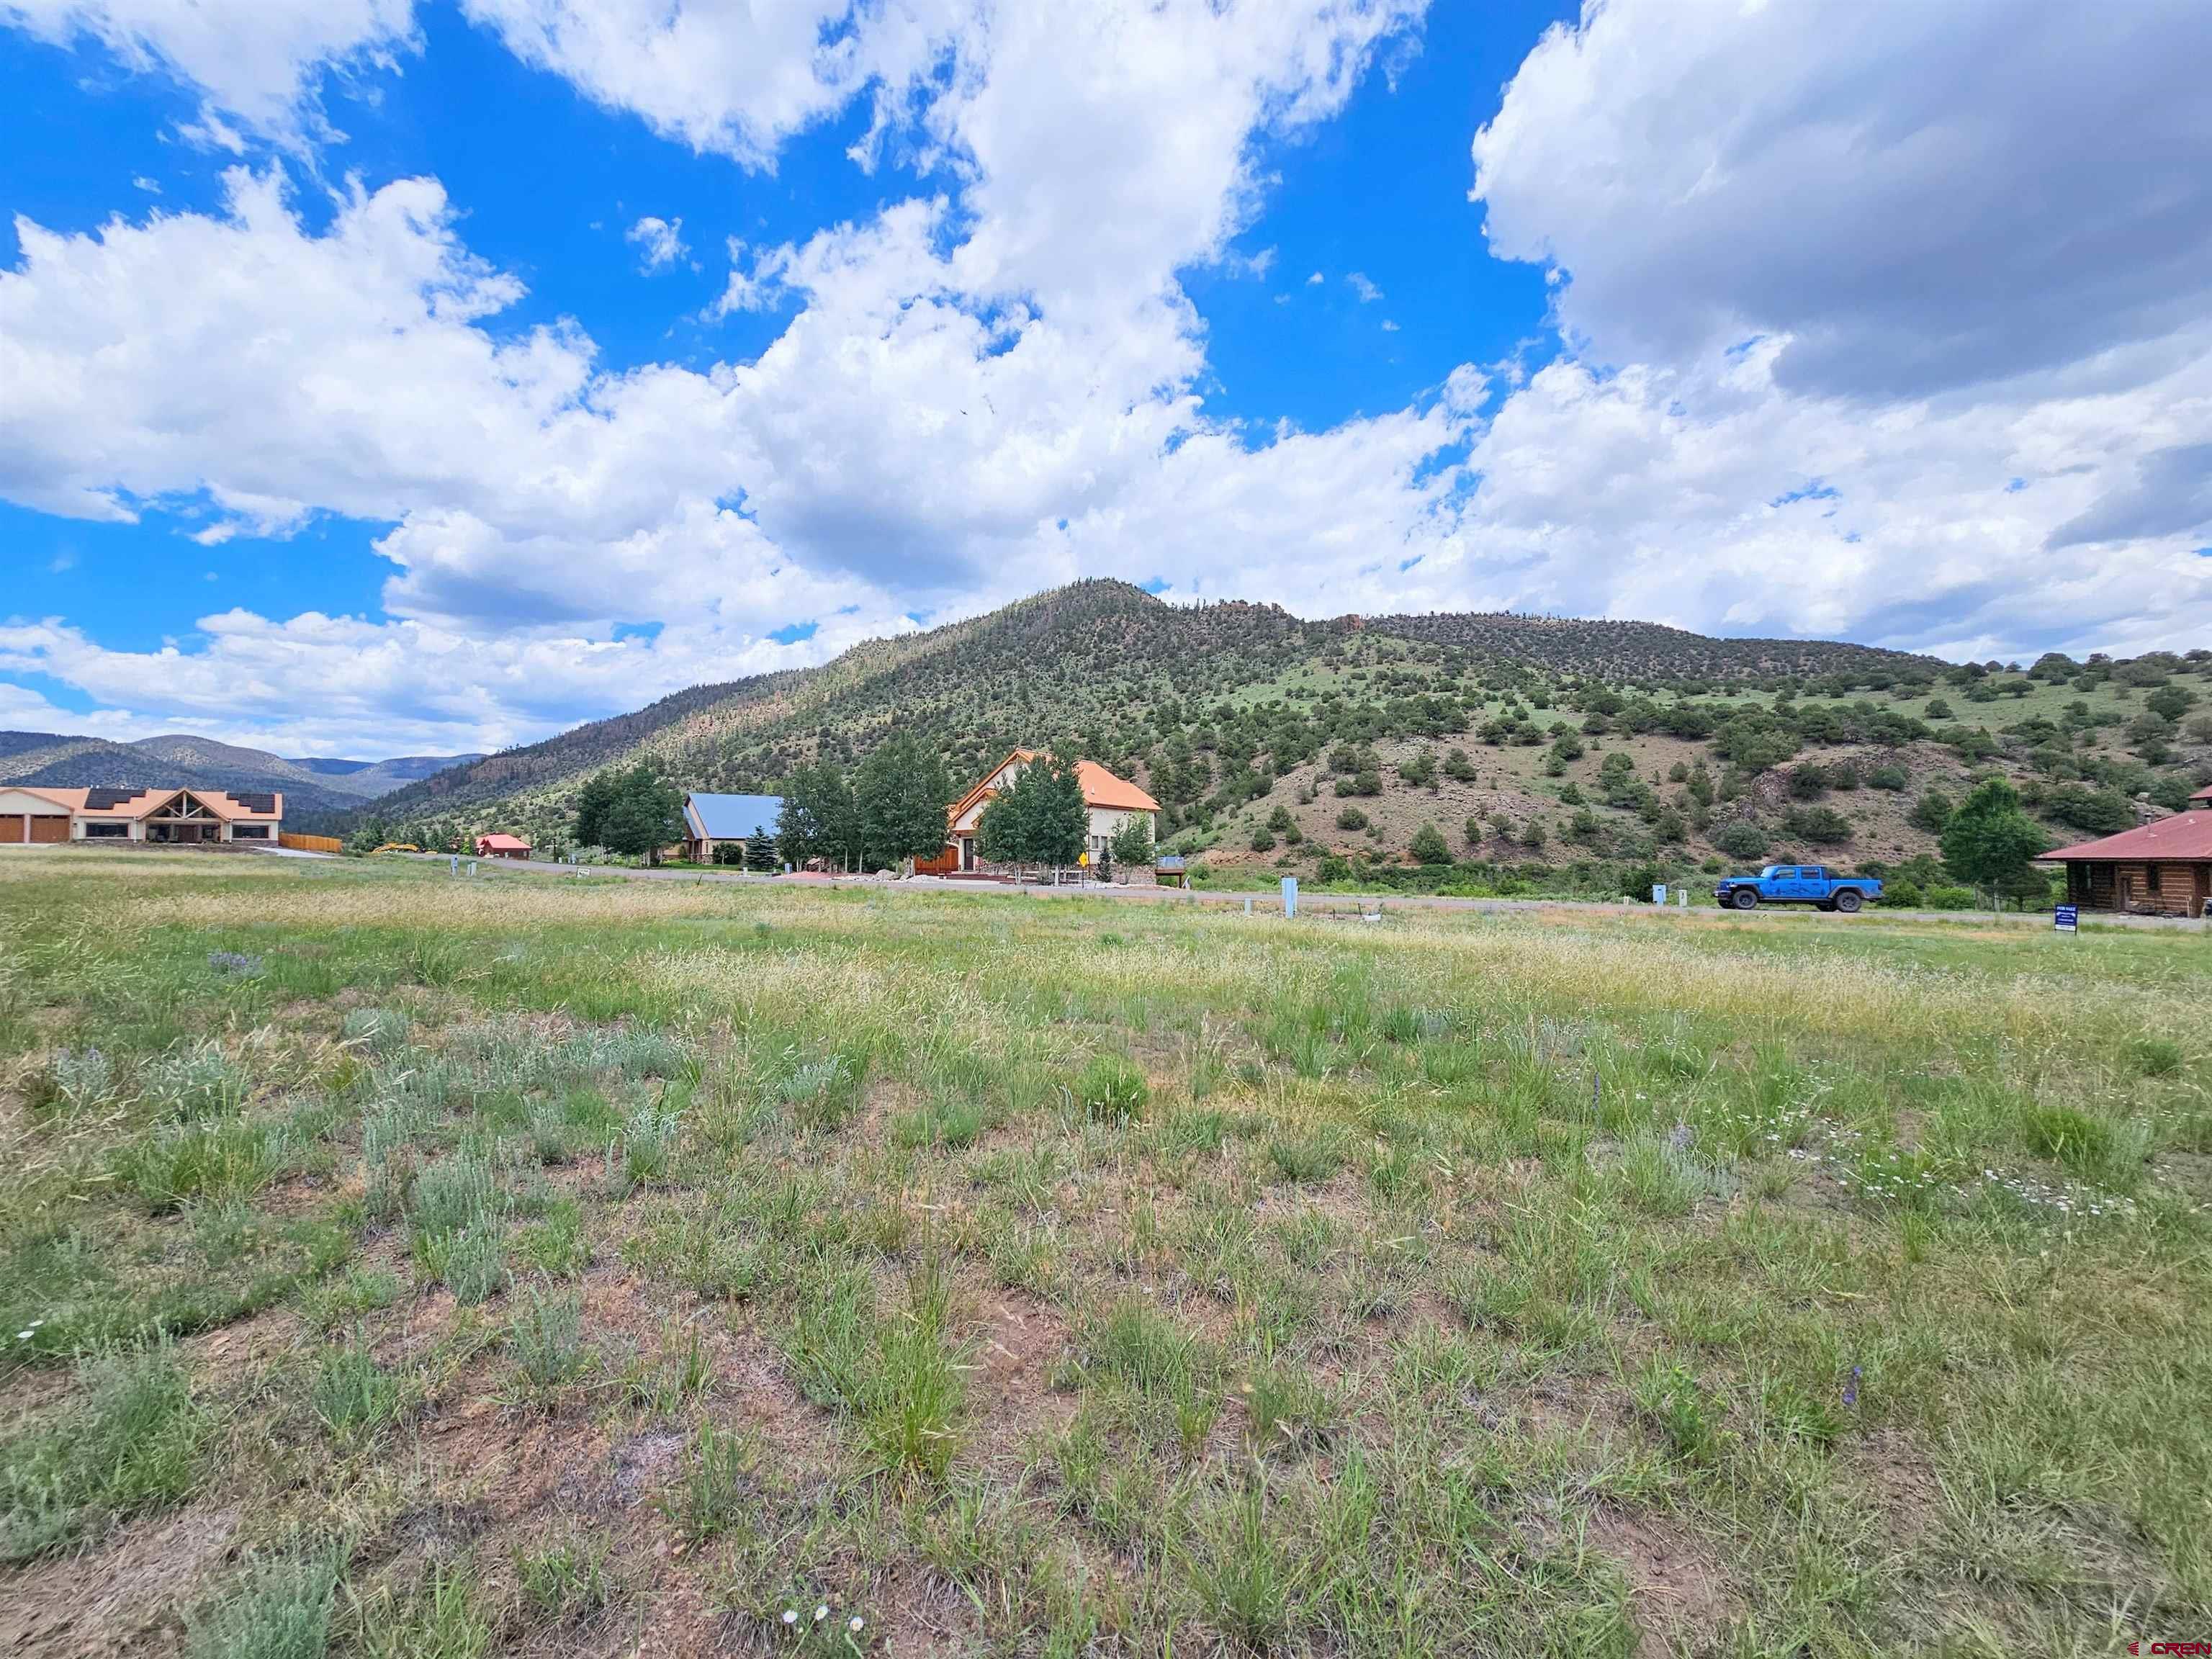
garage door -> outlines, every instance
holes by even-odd
[[[59,815],[34,815],[30,819],[30,842],[36,843],[60,843],[69,841],[70,819],[66,814]]]
[[[0,844],[20,844],[27,839],[25,817],[17,814],[0,814]]]

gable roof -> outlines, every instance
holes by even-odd
[[[1132,811],[1159,811],[1158,802],[1134,783],[1119,777],[1101,765],[1087,760],[1080,760],[1076,765],[1086,805],[1097,808]]]
[[[1036,751],[1018,747],[985,774],[984,777],[948,809],[948,823],[955,822],[979,800],[995,793],[990,787],[991,781],[1017,761],[1025,763],[1035,758]]]
[[[749,838],[757,830],[775,833],[782,809],[782,798],[765,795],[692,793],[687,795],[684,814],[694,836],[701,839],[731,840]]]
[[[1075,767],[1086,807],[1106,810],[1158,811],[1160,805],[1141,787],[1091,760],[1078,760]],[[1018,747],[990,769],[980,781],[948,809],[948,823],[955,823],[978,801],[995,793],[990,781],[1017,761],[1024,764],[1037,758],[1042,751]]]
[[[2203,803],[2212,805],[2212,784],[2193,793],[2189,799],[2193,803]]]
[[[2039,854],[2039,861],[2108,861],[2212,860],[2212,812],[2194,811],[2181,813],[2106,837]]]
[[[3,787],[48,799],[70,813],[134,820],[143,818],[182,794],[200,802],[217,819],[226,821],[281,819],[283,798],[280,792],[248,792],[234,794],[213,790],[171,787],[144,789],[108,787],[71,789],[7,784]]]
[[[507,851],[519,850],[530,851],[531,844],[521,838],[505,833],[490,833],[477,836],[477,845],[485,848]]]
[[[82,788],[58,788],[9,783],[0,785],[0,793],[22,795],[43,801],[62,811],[74,813],[82,810],[85,798],[89,792]]]

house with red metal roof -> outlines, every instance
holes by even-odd
[[[113,842],[186,845],[241,842],[276,845],[280,836],[283,802],[282,793],[229,793],[204,789],[110,787],[67,788],[0,784],[0,844]]]
[[[2038,861],[2065,865],[2069,902],[2086,908],[2195,916],[2212,914],[2212,787],[2192,796],[2193,810],[2161,818],[2112,836],[2045,853]]]
[[[1143,818],[1148,830],[1156,834],[1159,804],[1145,790],[1091,760],[1078,760],[1076,769],[1089,817],[1085,844],[1093,866],[1104,862],[1112,839],[1133,819]],[[992,799],[1011,787],[1019,773],[1038,757],[1039,751],[1017,748],[949,809],[947,845],[937,859],[916,861],[917,872],[939,874],[976,872],[981,865],[979,843],[982,813]]]
[[[479,835],[475,841],[476,854],[480,857],[496,857],[527,860],[532,855],[532,844],[513,835],[501,833]]]

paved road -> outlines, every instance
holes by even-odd
[[[626,879],[742,885],[762,889],[850,888],[962,896],[1019,894],[1044,898],[1091,897],[1119,901],[1251,908],[1257,914],[1279,914],[1279,899],[1273,894],[1200,889],[1183,890],[1103,884],[1058,886],[912,878],[893,882],[874,878],[810,876],[773,877],[723,869],[666,868],[641,869],[614,866],[569,866],[547,862],[484,859],[475,861],[484,873],[556,878],[611,875]],[[1634,902],[1553,899],[1476,898],[1394,893],[1300,893],[1301,912],[1344,914],[1412,909],[1504,913],[1552,908],[1627,914],[1648,913],[1652,907]],[[1855,918],[1792,906],[1727,915],[1777,915],[1784,909],[1815,916],[1822,925],[1844,926],[1870,919],[1963,921],[2048,930],[2048,914],[1991,915],[1975,912],[1907,910],[1875,907]],[[2093,924],[2203,933],[2209,930],[2205,921],[2099,914],[2084,919]],[[449,863],[447,854],[393,854],[433,864]],[[1707,904],[1698,908],[1705,915],[1723,914]]]

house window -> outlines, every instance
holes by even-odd
[[[86,839],[102,838],[116,838],[127,839],[129,836],[129,824],[125,822],[88,822],[83,828]]]
[[[264,823],[233,825],[232,835],[234,839],[246,839],[264,840],[268,838],[269,826]]]

